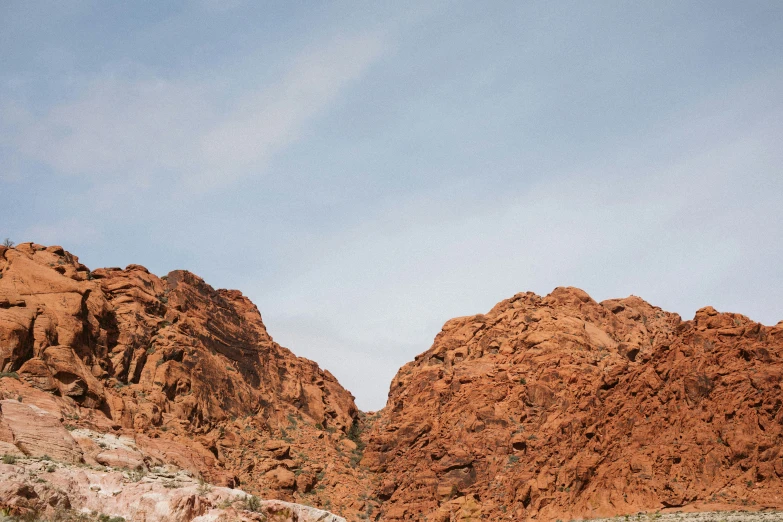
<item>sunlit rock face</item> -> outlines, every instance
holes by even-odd
[[[359,498],[369,487],[361,486],[355,457],[338,444],[359,419],[354,397],[328,372],[276,343],[268,333],[256,306],[237,290],[216,290],[192,273],[177,270],[161,278],[138,265],[90,270],[61,247],[26,243],[13,248],[0,247],[0,411],[0,453],[47,457],[62,462],[147,469],[156,465],[174,465],[217,485],[240,487],[259,496],[331,506],[353,513],[366,508]],[[83,430],[130,439],[131,443],[112,449],[104,439],[79,435]]]
[[[388,402],[371,432],[363,463],[383,477],[374,491],[384,501],[382,520],[415,520],[420,512],[430,521],[480,518],[522,520],[535,516],[539,520],[586,518],[681,506],[732,509],[783,505],[782,403],[783,323],[768,328],[743,316],[703,308],[689,322],[635,297],[598,302],[576,288],[558,288],[545,298],[528,292],[499,303],[489,313],[447,321],[431,348],[401,368],[391,385]]]
[[[122,506],[136,505],[174,520],[321,520],[374,520],[378,521],[563,520],[618,515],[665,508],[717,510],[783,508],[782,393],[783,322],[769,328],[740,315],[702,308],[690,322],[634,297],[597,302],[578,288],[559,288],[544,297],[524,292],[500,303],[487,313],[447,321],[431,348],[401,368],[391,384],[387,406],[375,414],[359,413],[352,397],[330,373],[273,342],[255,306],[237,290],[216,290],[192,273],[178,270],[159,278],[140,265],[90,270],[62,248],[26,243],[14,248],[0,247],[0,454],[0,509],[53,512],[83,507],[134,519]]]

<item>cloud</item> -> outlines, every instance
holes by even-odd
[[[263,168],[273,155],[298,139],[302,130],[308,122],[323,112],[348,84],[362,75],[371,64],[380,57],[384,49],[384,43],[377,35],[363,35],[351,38],[338,38],[326,47],[313,50],[300,56],[282,80],[273,87],[245,97],[227,118],[210,130],[203,138],[199,147],[203,154],[205,169],[201,170],[201,175],[189,179],[190,184],[203,187],[240,176],[248,167]]]
[[[384,52],[386,43],[380,36],[368,33],[341,37],[306,50],[296,57],[279,80],[269,85],[242,85],[230,86],[230,82],[201,78],[162,78],[133,65],[122,64],[81,82],[74,90],[79,93],[78,97],[50,108],[40,115],[25,106],[5,104],[4,112],[9,116],[0,123],[0,143],[20,156],[49,166],[58,174],[81,177],[99,184],[132,179],[141,183],[165,180],[180,182],[195,190],[203,190],[226,184],[245,176],[262,172],[272,158],[300,138],[306,126],[325,111],[350,83],[361,77]]]
[[[130,79],[120,71],[98,76],[88,81],[78,99],[54,107],[39,119],[30,116],[19,132],[16,142],[19,151],[27,157],[47,165],[59,174],[82,177],[95,181],[144,177],[153,174],[164,175],[192,165],[188,150],[197,136],[197,128],[209,119],[210,105],[205,87],[180,82],[149,77]]]

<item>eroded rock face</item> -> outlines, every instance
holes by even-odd
[[[544,298],[528,292],[499,303],[488,314],[454,319],[446,323],[431,348],[401,369],[392,383],[387,405],[373,425],[363,463],[382,476],[374,492],[383,501],[381,520],[419,520],[527,519],[554,520],[614,515],[667,507],[705,505],[724,509],[783,505],[783,397],[780,386],[783,373],[783,323],[769,328],[738,314],[719,313],[711,308],[700,309],[690,322],[633,297],[597,303],[581,290],[560,287]]]
[[[367,490],[350,461],[352,455],[337,445],[359,416],[353,398],[328,371],[278,345],[267,332],[256,306],[237,290],[215,290],[194,274],[179,270],[159,278],[140,265],[91,271],[61,248],[27,243],[11,248],[0,247],[0,373],[0,451],[40,457],[46,455],[57,461],[145,469],[152,465],[171,464],[217,484],[245,489],[263,497],[287,500],[307,499],[314,505],[328,504],[352,514],[365,507],[357,498]],[[120,446],[100,434],[131,440]],[[286,453],[266,446],[286,444]],[[97,436],[78,436],[83,429]]]
[[[146,473],[96,470],[88,468],[79,468],[56,462],[19,458],[14,464],[0,464],[0,509],[22,516],[26,520],[83,520],[85,513],[101,514],[105,520],[115,516],[130,521],[163,522],[345,522],[344,518],[316,508],[282,501],[258,499],[241,490],[205,485],[186,473],[153,469]],[[90,520],[102,520],[98,515]]]
[[[783,507],[782,395],[783,322],[768,328],[745,317],[704,308],[689,322],[634,297],[597,303],[581,290],[561,287],[545,297],[520,293],[485,314],[449,320],[430,349],[402,368],[392,383],[386,409],[369,417],[357,411],[351,395],[328,372],[273,342],[255,306],[237,290],[216,290],[191,273],[179,270],[158,278],[139,265],[90,271],[64,249],[27,243],[12,249],[0,248],[0,454],[46,469],[56,465],[51,488],[9,464],[0,464],[0,500],[15,509],[30,501],[59,510],[94,497],[113,513],[120,511],[91,486],[116,496],[111,481],[142,497],[144,509],[167,514],[171,520],[260,520],[268,514],[298,521],[332,514],[293,505],[263,503],[264,515],[231,506],[230,497],[212,498],[195,477],[219,487],[240,488],[259,497],[319,506],[355,519],[453,521],[578,519],[673,507],[716,509]],[[157,468],[191,478],[190,489],[176,495],[156,490],[149,495],[129,483]],[[128,470],[121,477],[92,477],[98,466]],[[166,475],[158,476],[167,489]]]

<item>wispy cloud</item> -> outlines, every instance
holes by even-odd
[[[273,155],[298,139],[300,133],[307,123],[326,109],[329,105],[350,82],[360,77],[373,62],[379,58],[384,50],[384,41],[376,35],[369,34],[348,38],[339,38],[322,48],[315,49],[300,56],[282,80],[274,86],[249,95],[240,101],[229,116],[207,132],[199,145],[205,168],[189,180],[192,186],[207,186],[240,176],[247,167],[262,168]]]
[[[306,50],[296,57],[279,80],[267,85],[247,86],[226,106],[222,89],[227,83],[201,79],[161,78],[125,65],[85,80],[78,97],[53,107],[41,115],[20,104],[6,106],[0,144],[20,156],[50,166],[55,173],[86,178],[97,183],[133,179],[139,182],[165,180],[180,181],[195,191],[213,188],[251,174],[260,174],[274,156],[299,139],[306,126],[324,112],[349,84],[361,77],[384,52],[386,43],[379,35],[367,34],[340,37]]]

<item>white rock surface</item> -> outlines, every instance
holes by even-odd
[[[46,460],[25,457],[16,459],[15,464],[0,464],[0,505],[12,507],[21,513],[27,510],[34,510],[49,516],[58,508],[123,517],[128,521],[159,522],[219,522],[242,521],[292,522],[346,522],[344,518],[316,508],[274,500],[258,500],[240,490],[211,486],[200,482],[187,472],[157,468],[147,473],[140,471],[123,471],[85,466],[79,466]]]

